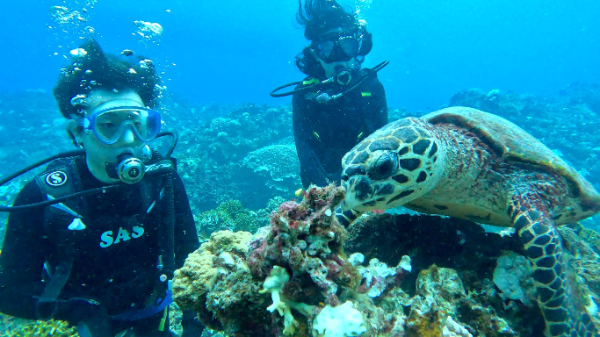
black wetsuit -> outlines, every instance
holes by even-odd
[[[137,336],[163,336],[168,334],[158,332],[158,325],[163,313],[159,313],[144,319],[126,322],[117,322],[104,318],[132,310],[144,308],[160,280],[157,270],[159,251],[160,228],[166,228],[160,224],[166,203],[158,202],[156,208],[148,212],[143,203],[144,186],[149,186],[153,179],[162,179],[160,174],[145,177],[140,183],[121,187],[85,197],[87,212],[82,219],[86,226],[81,239],[76,242],[76,254],[68,280],[60,292],[53,318],[68,321],[73,325],[95,316],[101,332],[94,332],[93,336],[109,336],[125,328],[133,327]],[[60,254],[55,233],[49,233],[44,218],[47,214],[42,207],[11,212],[0,257],[0,311],[9,315],[31,319],[39,318],[39,307],[36,313],[36,302],[49,282],[43,280],[45,262],[55,261]],[[180,268],[188,255],[199,247],[196,229],[184,187],[180,178],[175,172],[173,176],[174,206],[174,235],[175,267]],[[39,202],[47,199],[35,179],[24,186],[15,201],[14,206]],[[88,169],[84,158],[79,158],[72,166],[78,170],[81,184],[80,189],[85,190],[105,185],[93,177]],[[146,214],[142,224],[112,223],[110,219],[123,219],[137,214]],[[159,190],[162,186],[153,181]]]
[[[293,97],[293,127],[296,147],[301,166],[301,177],[302,183],[305,188],[312,183],[322,187],[333,181],[339,182],[341,177],[341,160],[346,153],[367,136],[388,123],[387,106],[385,92],[383,86],[376,76],[372,76],[357,88],[338,99],[325,103],[320,103],[315,100],[316,96],[324,92],[328,92],[330,96],[342,92],[353,85],[359,80],[359,76],[354,76],[353,82],[348,85],[331,84],[316,93],[309,90],[295,93]],[[304,84],[299,84],[296,89],[302,88]]]

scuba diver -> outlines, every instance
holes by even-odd
[[[336,1],[326,0],[306,0],[305,5],[299,0],[299,10],[296,16],[298,23],[305,27],[304,36],[312,42],[296,58],[296,66],[308,76],[303,81],[295,82],[281,86],[271,92],[271,96],[278,97],[293,95],[293,129],[296,147],[300,162],[302,183],[305,189],[311,184],[325,186],[332,182],[340,183],[342,167],[341,162],[342,157],[368,135],[388,123],[387,106],[384,88],[377,77],[377,72],[387,65],[388,60],[371,69],[361,69],[361,64],[372,48],[372,36],[358,19],[339,5]],[[294,91],[282,93],[278,91],[296,84]]]
[[[43,320],[52,319],[68,321],[82,337],[134,336],[147,337],[170,336],[168,310],[172,298],[170,286],[174,270],[182,266],[187,256],[200,246],[187,196],[181,179],[175,170],[175,160],[170,157],[177,140],[174,132],[161,132],[161,115],[153,109],[157,106],[159,93],[155,87],[161,82],[150,60],[133,56],[121,57],[104,53],[96,41],[91,39],[73,52],[73,62],[64,69],[53,92],[63,116],[69,119],[67,131],[76,145],[82,149],[54,156],[32,166],[38,166],[52,160],[43,173],[39,174],[22,188],[12,207],[2,207],[1,211],[10,211],[0,262],[0,312],[22,318]],[[203,328],[192,311],[183,313],[183,336],[200,336]],[[148,142],[164,135],[171,136],[174,141],[165,156],[150,148]],[[33,167],[28,167],[3,180],[3,184]]]

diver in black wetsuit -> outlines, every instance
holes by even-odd
[[[22,188],[13,206],[28,205],[69,196],[75,193],[98,190],[102,192],[69,199],[51,206],[16,208],[10,214],[0,261],[0,311],[5,314],[30,319],[50,319],[65,320],[76,327],[81,337],[109,337],[126,330],[125,336],[153,337],[170,335],[167,311],[172,300],[170,283],[174,270],[182,266],[186,257],[200,246],[185,189],[169,153],[163,158],[146,144],[160,135],[161,115],[150,108],[156,107],[158,94],[155,87],[160,81],[150,60],[129,56],[127,60],[103,53],[99,45],[92,40],[73,52],[78,57],[64,70],[54,91],[61,113],[69,119],[68,131],[76,145],[82,147],[81,155],[53,161],[46,170]],[[194,314],[185,312],[183,320],[184,336],[200,336],[203,327],[195,319]]]
[[[293,96],[293,128],[296,146],[301,166],[301,182],[306,189],[311,183],[321,186],[340,181],[342,157],[364,138],[388,122],[386,97],[384,89],[376,75],[377,70],[361,69],[361,65],[372,46],[372,36],[354,15],[343,9],[336,1],[324,0],[306,0],[305,5],[299,0],[298,22],[305,27],[305,37],[312,42],[296,59],[297,67],[309,77],[296,86]]]

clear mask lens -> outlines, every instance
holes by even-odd
[[[353,36],[348,36],[346,37],[342,37],[337,40],[333,41],[322,41],[317,44],[317,55],[324,61],[328,63],[332,62],[341,61],[346,61],[354,57],[358,54],[360,43],[359,39]]]
[[[335,46],[335,42],[333,41],[325,41],[323,42],[322,42],[317,45],[319,58],[320,57],[324,59],[325,58],[329,58],[331,55]]]
[[[357,39],[353,38],[346,38],[339,41],[339,45],[343,52],[349,57],[355,57],[358,52],[358,47],[359,43]]]
[[[136,137],[142,141],[146,142],[155,138],[160,131],[161,125],[161,118],[159,113],[149,109],[137,107],[120,107],[105,110],[95,113],[88,117],[87,129],[92,129],[99,140],[106,144],[112,144],[116,142],[123,136],[127,129],[131,130]]]

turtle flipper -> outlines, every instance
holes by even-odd
[[[545,319],[547,336],[599,336],[598,332],[586,310],[577,310],[574,302],[570,295],[572,286],[563,267],[563,250],[560,236],[547,212],[531,206],[520,206],[529,204],[515,201],[508,208],[508,212],[512,217],[515,228],[526,251],[534,272],[534,278],[537,294],[536,298]]]

